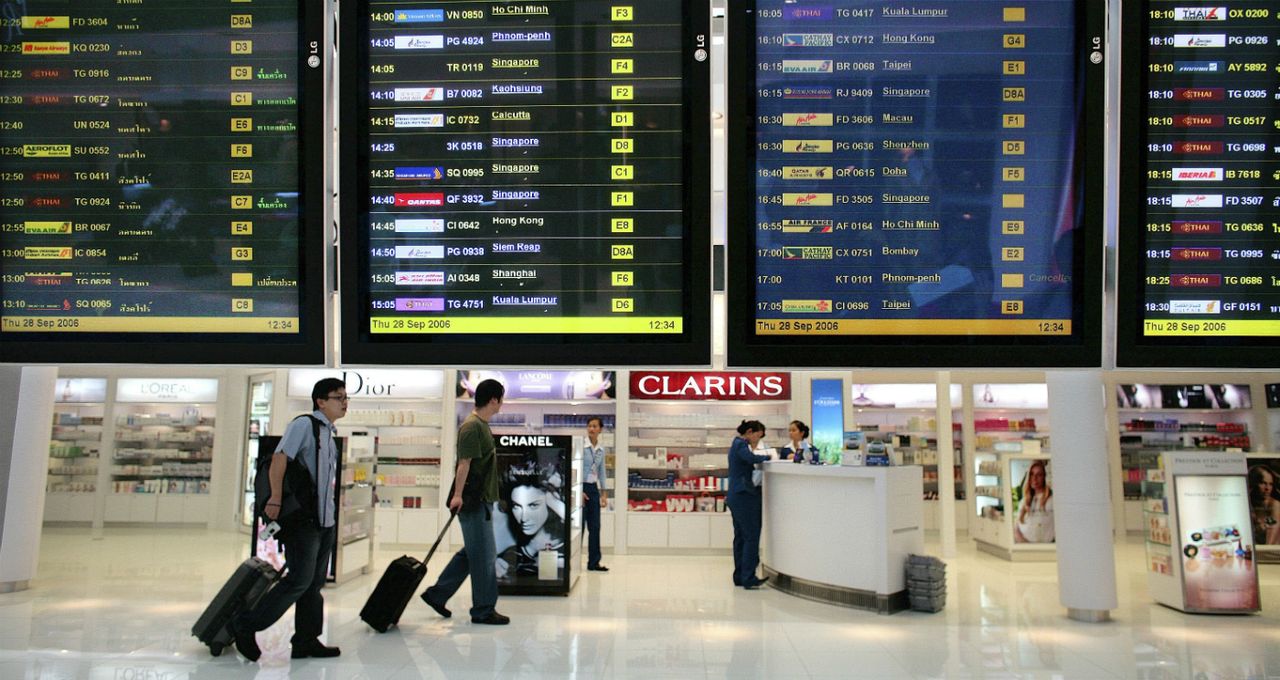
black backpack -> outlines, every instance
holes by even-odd
[[[281,527],[279,534],[282,538],[292,529],[307,522],[319,524],[319,494],[318,485],[301,459],[296,456],[288,460],[282,485],[281,507],[276,521]],[[255,492],[255,516],[262,518],[264,522],[270,523],[264,512],[271,495],[269,470],[275,450],[260,450],[256,461]],[[317,460],[315,464],[318,470],[318,455],[320,448],[320,432],[325,423],[308,413],[294,419],[309,418],[311,422]]]

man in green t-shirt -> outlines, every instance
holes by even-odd
[[[498,593],[495,566],[496,553],[491,509],[498,498],[498,480],[496,472],[496,446],[488,421],[500,411],[505,390],[502,384],[489,378],[478,385],[475,392],[475,409],[459,427],[457,445],[457,461],[453,491],[448,501],[450,511],[457,514],[463,535],[464,548],[456,553],[442,572],[435,584],[422,593],[421,598],[444,618],[452,616],[446,605],[466,578],[470,575],[473,602],[470,612],[472,623],[492,625],[506,625],[511,620],[495,610]]]

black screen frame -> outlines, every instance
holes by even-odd
[[[1118,367],[1134,368],[1280,368],[1280,337],[1185,336],[1149,337],[1142,334],[1145,306],[1146,249],[1144,224],[1147,193],[1146,160],[1147,79],[1145,69],[1149,61],[1147,44],[1149,1],[1129,0],[1123,3],[1121,34],[1122,43],[1133,48],[1122,51],[1121,70],[1119,141],[1120,161],[1117,252],[1118,258],[1116,321],[1116,363]]]
[[[329,202],[327,152],[330,133],[325,124],[329,90],[326,29],[330,16],[328,0],[297,0],[298,22],[298,152],[299,224],[298,334],[292,335],[261,333],[0,333],[0,361],[18,363],[119,363],[260,365],[299,366],[324,364],[329,287],[324,266],[328,234],[325,205]],[[321,60],[315,67],[308,63],[313,57]]]
[[[697,0],[683,0],[684,96],[684,217],[685,223],[684,332],[678,335],[616,334],[433,334],[375,337],[369,330],[369,265],[365,254],[369,247],[367,223],[368,167],[362,163],[360,150],[369,140],[368,112],[361,110],[361,92],[368,92],[369,0],[359,0],[346,7],[339,18],[340,74],[339,119],[343,133],[340,139],[340,233],[344,246],[340,255],[340,276],[342,333],[341,358],[345,364],[385,364],[437,366],[464,365],[577,366],[594,364],[624,366],[709,365],[711,357],[711,211],[710,26],[710,7]]]
[[[755,126],[754,85],[756,37],[753,0],[728,0],[728,34],[727,141],[728,153],[728,257],[729,267],[727,341],[729,367],[1041,367],[1100,367],[1102,363],[1102,313],[1103,305],[1105,130],[1105,59],[1091,60],[1106,53],[1106,3],[1077,0],[1077,72],[1081,88],[1075,169],[1079,228],[1073,251],[1073,332],[1069,337],[1007,336],[756,336],[755,331]]]

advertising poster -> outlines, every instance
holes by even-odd
[[[572,502],[571,455],[574,437],[566,435],[499,435],[497,439],[497,473],[499,477],[499,496],[498,511],[493,519],[497,557],[495,566],[501,593],[510,595],[531,594],[564,594],[568,592]]]
[[[1186,611],[1214,612],[1255,611],[1261,606],[1249,512],[1247,482],[1245,477],[1237,475],[1177,475],[1174,479],[1174,489],[1176,494],[1180,550],[1183,563],[1183,586]]]
[[[1121,384],[1116,387],[1117,405],[1121,408],[1155,409],[1244,409],[1252,407],[1251,388],[1247,385],[1220,384],[1166,385],[1140,384]]]
[[[459,371],[456,396],[460,398],[473,398],[476,386],[485,379],[495,379],[507,389],[503,400],[533,399],[548,400],[612,400],[616,398],[615,374],[611,371],[548,371],[538,370],[496,371],[479,370],[475,371]]]
[[[1280,546],[1280,477],[1280,458],[1261,458],[1249,457],[1247,460],[1248,472],[1247,476],[1248,494],[1252,535],[1258,546]]]
[[[1046,459],[1015,459],[1010,461],[1010,478],[1013,485],[1011,492],[1014,527],[1014,542],[1022,544],[1043,544],[1055,542],[1054,504],[1050,461]]]
[[[810,441],[821,453],[822,461],[831,464],[839,464],[844,448],[844,420],[843,381],[839,379],[814,379],[811,384],[812,406],[812,424]]]

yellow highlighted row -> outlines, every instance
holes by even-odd
[[[0,328],[6,332],[106,332],[133,333],[218,333],[297,334],[299,327],[298,317],[213,318],[199,317],[151,317],[145,316],[111,317],[19,316],[3,316]]]
[[[1245,337],[1280,337],[1280,320],[1186,319],[1144,320],[1143,336],[1152,337],[1236,336]]]
[[[526,317],[494,317],[476,318],[400,316],[396,317],[378,317],[370,320],[370,331],[375,334],[405,334],[409,333],[432,334],[532,334],[584,333],[621,334],[677,334],[682,332],[684,320],[680,317],[590,317],[568,318]]]
[[[1003,335],[1071,335],[1072,321],[1061,319],[1041,320],[1019,319],[834,319],[813,319],[791,320],[757,320],[755,331],[758,335],[905,335],[927,336],[948,335],[964,336]]]

